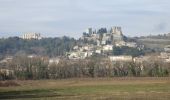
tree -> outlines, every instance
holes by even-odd
[[[132,55],[134,57],[142,55],[144,55],[144,52],[141,50],[136,49],[138,48],[133,48],[125,46],[121,47],[113,47],[113,55]]]

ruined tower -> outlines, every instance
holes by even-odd
[[[112,35],[113,34],[122,35],[122,32],[121,27],[112,27],[111,30]]]

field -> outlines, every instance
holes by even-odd
[[[19,86],[15,85],[17,86],[0,87],[0,99],[7,99],[28,100],[170,100],[170,78],[151,78],[147,77],[143,78],[131,78],[127,77],[129,78],[93,78],[73,79],[51,80],[38,80],[16,81],[12,81],[18,84]]]

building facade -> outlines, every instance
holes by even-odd
[[[42,38],[40,33],[25,33],[24,35],[23,33],[22,39],[29,39],[27,40],[33,39],[37,39],[38,40]]]

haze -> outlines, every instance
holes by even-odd
[[[130,36],[137,36],[153,34],[162,34],[170,32],[170,23],[169,25],[170,17],[170,11],[169,13],[170,5],[169,7],[170,1],[168,0],[110,0],[0,0],[0,37],[13,36],[19,36],[26,32],[39,32],[46,36],[62,36],[64,35],[74,37],[80,37],[85,29],[89,27],[98,28],[102,27],[121,26],[125,35]]]

